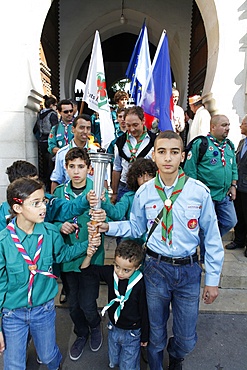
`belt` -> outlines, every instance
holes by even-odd
[[[196,251],[193,255],[182,258],[177,258],[164,256],[154,252],[147,247],[146,251],[147,255],[165,262],[175,266],[178,265],[184,265],[191,264],[195,262],[198,262],[198,256]]]

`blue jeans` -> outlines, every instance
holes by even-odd
[[[99,293],[99,281],[97,276],[92,275],[84,276],[79,272],[67,272],[63,274],[65,274],[67,283],[69,288],[69,292],[68,297],[70,308],[70,315],[72,320],[74,324],[74,330],[75,334],[79,337],[83,337],[88,338],[89,332],[89,328],[95,328],[100,324],[101,320],[97,307],[97,300]]]
[[[62,360],[62,356],[56,343],[55,322],[56,313],[55,312],[54,300],[52,300],[40,306],[29,308],[22,308],[13,310],[3,309],[3,314],[2,325],[5,342],[4,361],[4,370],[26,370],[26,353],[27,341],[29,330],[33,340],[39,359],[51,370],[57,370]]]
[[[220,234],[222,236],[223,236],[227,233],[236,225],[237,221],[236,210],[235,212],[234,202],[230,200],[229,196],[228,195],[221,201],[213,201],[217,217]],[[200,251],[201,259],[204,263],[205,248],[204,238],[204,232],[201,228],[199,232],[200,242]]]
[[[150,335],[148,349],[148,357],[150,369],[155,370],[163,370],[163,351],[167,343],[167,323],[170,313],[170,303],[172,307],[173,317],[173,333],[174,337],[168,349],[169,354],[176,358],[182,358],[193,350],[197,341],[196,327],[199,308],[201,269],[198,263],[176,266],[155,259],[147,255],[145,259],[144,270],[144,276],[146,288],[148,310],[150,325]]]
[[[126,330],[118,328],[110,322],[108,324],[108,343],[109,363],[109,367],[119,366],[119,370],[140,370],[140,359],[141,337],[141,329],[130,330]]]
[[[237,218],[234,205],[234,202],[230,200],[229,196],[227,196],[221,201],[214,201],[214,204],[217,217],[218,221],[218,224],[221,236],[225,235],[228,232],[235,226],[237,222]]]

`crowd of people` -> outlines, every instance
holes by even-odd
[[[173,88],[174,112],[172,123],[174,130],[155,133],[147,128],[143,109],[135,105],[127,108],[128,94],[120,91],[115,94],[116,110],[112,111],[115,138],[107,150],[113,155],[111,178],[105,180],[105,188],[101,198],[101,209],[93,209],[99,200],[93,190],[93,171],[90,160],[91,142],[100,144],[100,122],[96,112],[91,115],[78,113],[78,106],[70,99],[58,100],[53,96],[45,96],[45,108],[40,111],[33,131],[38,141],[39,168],[26,161],[16,161],[6,169],[10,184],[7,190],[7,201],[0,206],[0,302],[2,321],[0,336],[0,352],[4,354],[4,370],[26,369],[27,342],[32,338],[37,354],[37,362],[45,364],[49,370],[61,369],[62,355],[56,343],[54,298],[59,293],[56,280],[60,275],[63,285],[63,301],[68,300],[70,316],[74,326],[75,339],[69,350],[70,360],[77,361],[81,356],[88,340],[91,352],[98,352],[103,342],[101,319],[97,305],[100,281],[105,281],[108,287],[108,302],[101,314],[109,313],[108,338],[109,367],[124,370],[139,370],[141,347],[147,348],[148,362],[151,370],[163,370],[164,348],[169,352],[169,370],[180,370],[185,357],[194,349],[197,340],[196,327],[199,311],[201,272],[205,269],[205,284],[202,297],[205,304],[211,304],[218,297],[218,287],[224,256],[222,236],[235,226],[235,239],[225,247],[231,249],[246,247],[247,219],[245,201],[247,191],[246,178],[247,139],[241,140],[236,152],[233,144],[228,138],[230,123],[226,115],[210,115],[202,103],[201,95],[189,97],[189,105],[194,117],[178,106],[179,91]],[[104,265],[104,234],[118,238],[113,265]],[[167,338],[167,325],[171,306],[173,315],[173,336]],[[242,135],[247,135],[247,115],[240,126]],[[185,146],[190,142],[186,153]]]

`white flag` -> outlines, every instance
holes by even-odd
[[[108,99],[106,85],[104,68],[102,52],[100,38],[99,33],[100,32],[96,31],[93,45],[89,67],[86,82],[83,100],[87,103],[89,108],[99,113],[101,136],[102,141],[101,146],[106,149],[114,138],[115,138],[113,121],[111,115]]]

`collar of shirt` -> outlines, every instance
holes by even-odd
[[[170,197],[172,193],[174,188],[176,186],[178,179],[178,175],[176,178],[174,182],[171,186],[166,186],[163,182],[160,176],[159,174],[159,179],[161,183],[165,193],[168,199]]]
[[[46,235],[47,233],[46,229],[43,222],[41,223],[36,223],[33,230],[32,234],[28,234],[27,234],[16,225],[16,232],[19,238],[21,243],[25,240],[24,239],[30,235],[34,235],[33,234],[38,235],[43,234],[41,235]]]
[[[135,140],[137,142],[136,138],[134,136],[133,137],[131,133],[129,133],[129,137],[131,141]],[[148,137],[149,138],[148,132],[146,132],[146,134],[143,140],[147,138]]]

